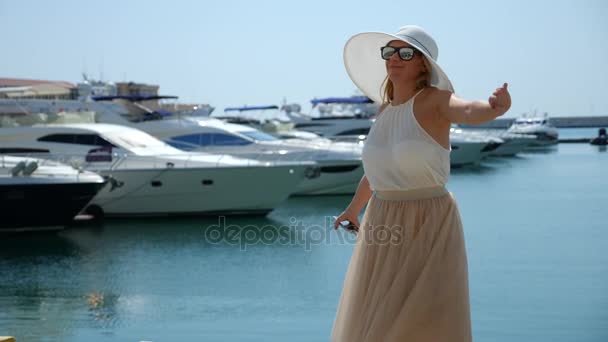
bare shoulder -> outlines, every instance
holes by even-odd
[[[446,106],[450,99],[452,92],[441,90],[435,87],[428,87],[417,96],[414,111],[422,115],[416,117],[420,121],[428,120],[428,127],[432,126],[437,127],[440,131],[444,131],[446,127],[449,127],[449,124],[441,114],[442,107]]]
[[[441,90],[434,87],[428,87],[423,90],[416,98],[415,105],[418,109],[428,113],[429,111],[434,113],[438,111],[438,102],[441,95]]]
[[[423,109],[427,112],[432,113],[432,115],[438,119],[446,119],[442,114],[448,107],[453,94],[452,92],[446,90],[442,90],[435,87],[430,87],[425,89],[420,95]]]

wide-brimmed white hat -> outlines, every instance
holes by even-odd
[[[454,92],[452,84],[448,77],[437,62],[438,48],[434,39],[421,27],[413,25],[404,26],[395,34],[391,34],[379,32],[367,32],[356,34],[348,40],[344,48],[344,61],[347,72],[351,79],[361,91],[375,102],[381,103],[383,93],[382,84],[387,76],[385,61],[381,58],[380,51],[381,47],[387,45],[390,41],[399,40],[406,42],[421,52],[432,67],[431,74],[431,85],[437,88]]]

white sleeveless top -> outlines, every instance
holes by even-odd
[[[414,116],[413,107],[415,99],[419,92],[406,103],[395,106],[389,104],[381,113],[372,126],[364,144],[362,156],[364,171],[372,190],[377,191],[400,191],[439,186],[443,186],[447,183],[450,171],[450,151],[439,144],[422,128]]]

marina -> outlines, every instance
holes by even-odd
[[[121,339],[144,341],[176,340],[253,341],[324,341],[330,332],[341,286],[355,240],[353,233],[331,229],[332,220],[349,202],[363,173],[361,151],[378,107],[362,97],[312,99],[313,115],[303,115],[299,105],[229,107],[217,116],[209,105],[172,112],[163,108],[163,101],[176,96],[108,94],[87,100],[66,99],[0,99],[0,158],[2,162],[2,206],[14,215],[0,226],[0,308],[0,333],[8,332],[21,341],[51,339],[66,341]],[[542,341],[604,341],[608,329],[601,317],[608,315],[608,279],[602,279],[607,258],[601,251],[608,238],[605,229],[605,177],[606,137],[604,128],[557,128],[547,115],[519,117],[507,127],[453,125],[450,132],[451,191],[458,200],[464,220],[470,270],[472,315],[474,339],[497,341],[527,340]],[[51,166],[82,181],[95,176],[94,191],[78,198],[78,208],[66,206],[68,200],[53,194],[47,184],[37,193],[7,187],[11,184],[39,183]],[[64,209],[75,219],[51,219]]]
[[[54,340],[69,341],[133,340],[228,341],[325,341],[330,331],[344,274],[354,243],[353,234],[331,230],[328,223],[350,200],[350,196],[290,197],[266,217],[189,218],[144,220],[138,219],[111,219],[72,226],[58,234],[3,237],[0,244],[0,332],[8,332],[20,341]],[[550,151],[523,153],[513,158],[492,158],[479,166],[453,170],[448,188],[459,201],[464,224],[469,259],[471,302],[474,340],[486,341],[605,341],[608,337],[608,327],[604,319],[608,314],[608,257],[604,252],[608,239],[605,204],[608,181],[604,176],[606,148],[587,144],[560,144]],[[560,129],[560,136],[576,138],[595,133],[595,129]]]
[[[5,32],[0,67],[0,342],[208,341],[229,342],[396,342],[400,341],[501,342],[608,342],[608,112],[605,105],[607,7],[602,1],[464,2],[326,1],[176,1],[165,3],[138,0],[93,2],[23,0],[0,3],[0,28]]]
[[[75,169],[98,173],[109,183],[88,203],[83,206],[81,213],[100,219],[106,216],[246,215],[266,215],[289,196],[353,194],[363,174],[361,155],[365,137],[374,123],[378,106],[365,97],[329,98],[311,100],[318,113],[302,120],[299,105],[231,107],[224,110],[229,116],[197,115],[196,111],[178,114],[159,109],[159,101],[177,96],[137,95],[97,95],[86,101],[67,99],[0,99],[0,154],[10,156],[57,159]],[[544,116],[524,116],[515,120],[507,130],[468,129],[454,124],[450,132],[450,163],[452,168],[479,167],[490,157],[512,157],[530,150],[550,150],[560,142],[558,129]],[[600,130],[598,138],[567,139],[562,141],[605,144],[605,134]],[[157,88],[140,84],[139,89]]]

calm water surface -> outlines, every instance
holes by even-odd
[[[347,196],[292,198],[265,218],[188,219],[122,220],[72,228],[56,235],[33,235],[0,239],[0,335],[13,335],[20,341],[327,341],[354,241],[350,234],[328,230],[327,217],[338,214],[351,199]],[[470,285],[474,338],[479,341],[608,341],[608,151],[585,144],[563,144],[548,153],[528,153],[515,158],[491,160],[479,168],[454,170],[449,185],[459,204],[464,223],[469,261]],[[597,129],[566,132],[593,136]]]

